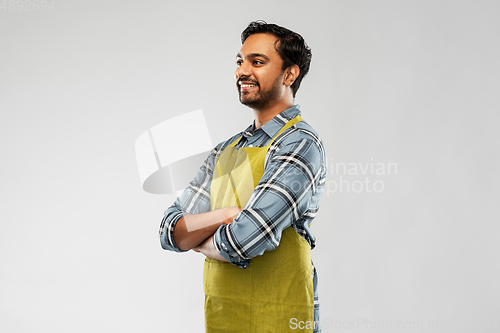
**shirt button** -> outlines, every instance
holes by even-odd
[[[221,243],[221,248],[222,246],[223,250],[227,252],[227,248],[225,244],[226,243]]]
[[[251,144],[249,144],[248,147],[253,147],[253,145]]]

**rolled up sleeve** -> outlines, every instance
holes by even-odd
[[[165,213],[161,223],[159,232],[160,238],[160,243],[163,249],[172,251],[177,252],[187,252],[180,249],[176,244],[174,238],[174,230],[177,223],[179,219],[186,215],[178,205],[177,200],[176,203],[167,209]]]

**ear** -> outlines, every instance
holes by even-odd
[[[295,65],[290,66],[285,70],[284,81],[285,86],[291,86],[298,76],[300,72],[300,70],[298,66],[294,64]]]

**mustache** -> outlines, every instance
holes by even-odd
[[[237,86],[239,86],[241,81],[249,82],[254,84],[258,86],[259,86],[259,83],[255,80],[250,79],[246,77],[240,77],[237,81]]]

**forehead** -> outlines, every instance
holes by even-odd
[[[263,54],[271,58],[276,57],[281,58],[276,50],[275,44],[278,38],[270,34],[260,33],[250,35],[245,41],[240,50],[239,55],[243,57],[247,57],[252,54]]]

